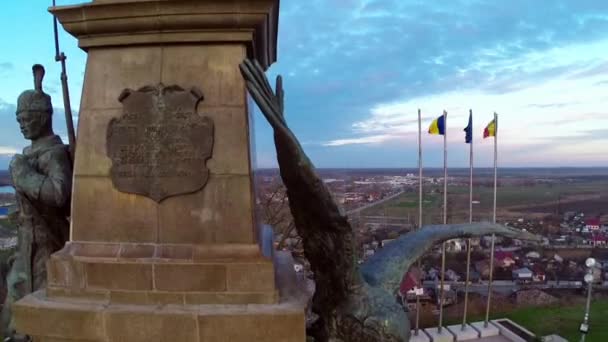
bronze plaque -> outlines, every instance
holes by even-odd
[[[144,195],[158,202],[171,196],[196,192],[203,188],[207,182],[209,175],[206,162],[212,155],[214,139],[214,127],[212,119],[197,114],[197,106],[203,97],[200,91],[194,88],[188,91],[178,86],[165,87],[162,83],[157,86],[146,86],[136,91],[129,89],[124,90],[118,99],[123,105],[123,115],[110,121],[107,131],[107,154],[112,161],[111,178],[116,189],[122,192]]]

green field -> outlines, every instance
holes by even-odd
[[[507,185],[499,187],[497,193],[497,206],[499,216],[511,214],[517,215],[520,210],[548,214],[573,210],[582,210],[591,215],[598,215],[605,214],[605,208],[601,208],[601,202],[608,201],[608,181],[602,180],[591,180],[583,182],[527,185]],[[418,192],[407,192],[391,200],[369,208],[361,212],[361,216],[369,216],[416,217],[418,210]],[[448,219],[453,222],[459,221],[468,218],[468,207],[469,189],[465,186],[449,186],[448,191]],[[423,198],[424,223],[441,223],[443,196],[440,191],[441,185],[425,186]],[[493,188],[489,186],[476,186],[474,190],[474,200],[481,202],[474,205],[474,220],[486,220],[490,218],[493,202]],[[605,197],[592,199],[584,199],[587,197],[601,195]]]
[[[582,300],[581,303],[572,305],[560,305],[545,307],[528,307],[514,310],[502,313],[499,312],[493,313],[491,319],[508,318],[521,325],[534,333],[538,336],[544,336],[552,334],[557,334],[572,342],[579,341],[581,334],[578,329],[583,320],[584,310],[584,303]],[[590,331],[586,339],[587,342],[604,342],[608,341],[608,299],[596,299],[592,301],[590,313]],[[472,317],[470,321],[478,321],[483,320],[483,317]],[[460,323],[456,319],[453,323]]]

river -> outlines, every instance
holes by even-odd
[[[11,186],[0,186],[0,194],[3,193],[14,193],[14,188]]]

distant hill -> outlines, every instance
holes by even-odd
[[[0,170],[0,186],[8,185],[12,185],[11,184],[10,176],[7,170]]]
[[[501,167],[498,171],[499,177],[546,177],[550,178],[573,177],[608,177],[608,167],[567,167],[545,168],[515,168]],[[328,168],[317,168],[317,172],[323,177],[327,178],[337,175],[362,176],[379,176],[404,175],[410,173],[416,175],[418,174],[418,168],[366,168],[350,169]],[[469,168],[448,168],[448,176],[459,177],[469,176]],[[426,177],[442,177],[443,173],[443,168],[423,168],[423,175]],[[475,168],[474,173],[475,177],[491,176],[493,173],[493,168]],[[258,175],[265,176],[269,176],[278,175],[278,168],[271,169],[261,169],[257,170]]]

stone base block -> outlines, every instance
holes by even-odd
[[[278,302],[278,291],[275,285],[275,269],[272,259],[262,255],[258,245],[233,245],[221,246],[117,243],[94,243],[70,242],[60,251],[52,255],[47,265],[48,273],[48,290],[46,294],[49,298],[84,299],[98,300],[118,304],[272,304]]]
[[[428,328],[424,330],[430,337],[432,341],[433,342],[452,342],[454,341],[454,337],[450,331],[447,328],[443,327],[440,333],[438,328],[436,327],[434,328]]]
[[[415,330],[411,330],[411,334],[410,337],[409,342],[431,342],[431,338],[421,329],[419,329],[418,334],[419,335],[415,335]]]
[[[306,307],[311,295],[297,279],[293,267],[293,260],[289,254],[277,253],[275,260],[277,267],[277,282],[280,292],[280,300],[278,304],[191,305],[181,304],[135,305],[115,304],[93,299],[64,301],[60,298],[49,298],[44,291],[39,291],[24,298],[14,305],[14,317],[17,331],[34,337],[35,341],[132,342],[164,342],[169,341],[192,342],[218,342],[222,341],[241,342],[249,341],[270,342],[280,341],[291,342],[302,342],[306,341],[305,330],[305,315]]]
[[[499,330],[492,322],[488,322],[488,324],[486,328],[485,323],[486,322],[482,321],[480,322],[475,322],[470,324],[473,328],[479,332],[479,336],[483,338],[483,337],[496,336],[500,334]]]
[[[450,332],[455,336],[455,341],[462,341],[473,340],[479,338],[479,332],[469,325],[468,324],[464,326],[464,330],[461,324],[456,325],[452,325],[447,327]]]

